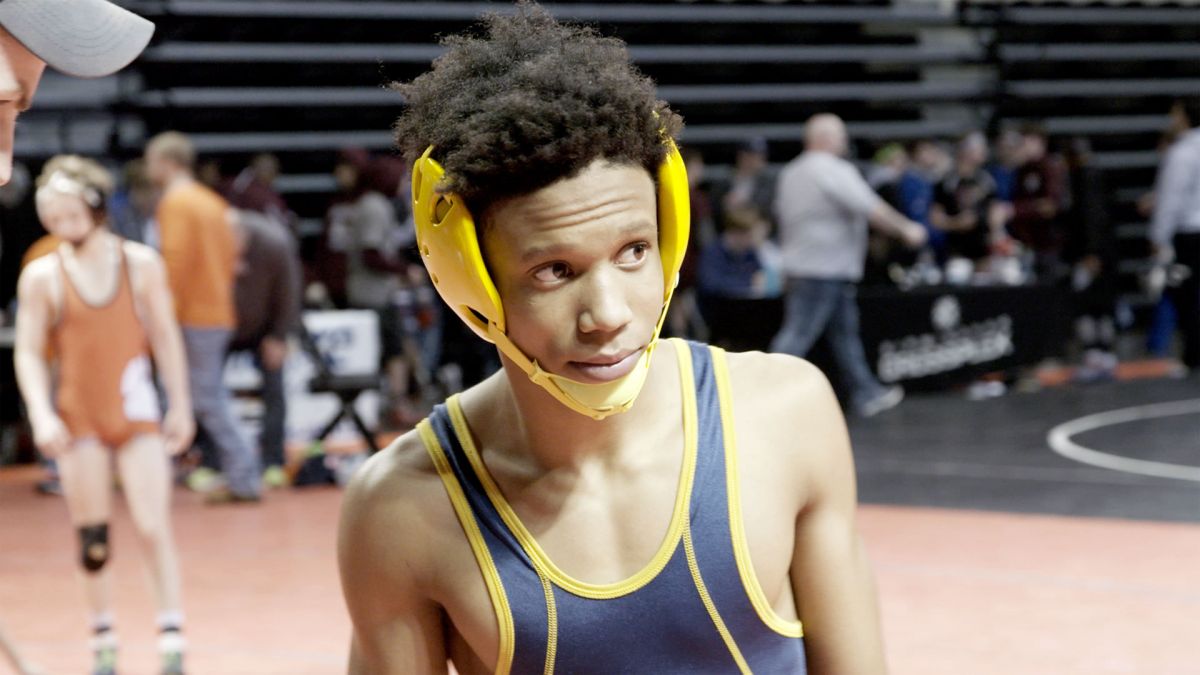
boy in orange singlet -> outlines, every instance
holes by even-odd
[[[37,213],[48,231],[63,242],[54,253],[33,261],[19,276],[15,366],[36,443],[43,454],[57,459],[70,516],[79,536],[84,585],[93,622],[94,675],[116,673],[116,635],[110,610],[111,578],[105,566],[110,556],[108,526],[111,510],[112,463],[115,459],[133,521],[149,560],[159,611],[160,647],[163,674],[182,674],[182,620],[179,570],[169,516],[170,482],[169,457],[188,447],[194,432],[184,353],[161,258],[148,247],[123,240],[106,229],[105,195],[111,191],[111,177],[100,165],[76,156],[52,158],[38,181]],[[170,406],[162,418],[151,370],[151,354],[162,376]],[[57,364],[55,379],[46,355],[51,345]]]

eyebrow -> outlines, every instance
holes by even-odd
[[[534,246],[521,253],[520,260],[523,265],[539,259],[553,257],[574,247],[567,244],[553,244],[545,246]],[[640,233],[650,225],[645,221],[640,220],[630,222],[618,229],[617,237],[625,237]]]

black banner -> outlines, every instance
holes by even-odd
[[[898,383],[916,389],[945,387],[971,380],[981,374],[1036,363],[1049,356],[1060,353],[1069,336],[1071,321],[1069,297],[1064,289],[1046,286],[998,287],[949,287],[937,286],[904,291],[890,288],[859,288],[861,335],[868,362],[884,384]],[[781,322],[783,309],[782,299],[734,300],[708,297],[700,299],[700,306],[711,331],[711,342],[734,350],[766,350]],[[837,380],[830,353],[820,343],[808,357]]]

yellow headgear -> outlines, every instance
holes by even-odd
[[[508,338],[501,300],[484,262],[473,217],[463,200],[456,194],[441,194],[436,191],[444,176],[444,169],[430,156],[434,148],[430,146],[415,163],[412,174],[413,209],[418,248],[436,289],[453,311],[480,337],[495,344],[536,383],[565,405],[579,413],[598,419],[629,410],[643,386],[687,247],[690,220],[689,193],[685,165],[674,143],[667,138],[667,155],[658,170],[658,192],[657,196],[659,247],[664,277],[663,305],[652,337],[635,368],[623,378],[602,384],[583,383],[544,371]]]

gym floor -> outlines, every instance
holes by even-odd
[[[852,424],[860,481],[860,526],[877,573],[890,664],[895,675],[1170,673],[1200,673],[1196,652],[1196,618],[1200,613],[1200,485],[1200,404],[1200,381],[1194,379],[1062,387],[975,403],[951,394],[914,397],[894,412]],[[343,673],[349,629],[337,582],[334,535],[341,494],[334,489],[273,493],[260,507],[207,509],[194,494],[179,491],[174,505],[184,571],[191,673],[225,675]],[[29,657],[53,673],[77,673],[87,669],[86,624],[74,564],[74,544],[62,500],[35,495],[36,468],[0,470],[0,624]],[[116,612],[121,630],[123,673],[154,672],[153,607],[127,514],[121,507],[115,519]],[[1059,434],[1058,447],[1084,448],[1083,456],[1112,466],[1104,469],[1057,454],[1046,440],[1052,429],[1094,415]]]

